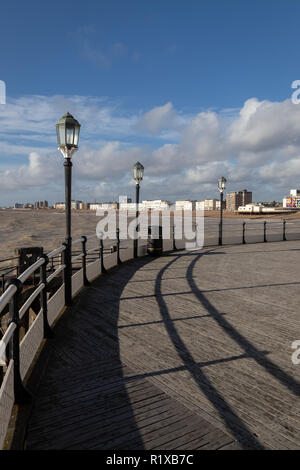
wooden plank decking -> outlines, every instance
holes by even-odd
[[[300,449],[299,365],[293,365],[291,343],[299,338],[300,270],[300,242],[285,242],[204,249],[197,252],[174,252],[156,259],[145,258],[129,262],[102,276],[79,295],[74,306],[67,310],[55,328],[56,337],[48,343],[43,357],[47,357],[28,428],[26,449],[230,449]]]

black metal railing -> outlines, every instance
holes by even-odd
[[[6,358],[5,365],[0,366],[0,382],[9,364],[13,369],[13,386],[15,403],[19,404],[28,402],[31,398],[24,385],[20,370],[21,359],[20,354],[20,342],[26,335],[30,327],[35,322],[35,317],[29,320],[29,312],[34,302],[38,302],[38,310],[34,313],[42,312],[42,335],[46,340],[54,335],[48,320],[48,302],[52,295],[65,283],[65,275],[66,271],[70,272],[70,267],[66,266],[64,260],[65,244],[61,246],[47,254],[42,254],[35,262],[19,275],[17,270],[12,276],[13,269],[17,266],[10,267],[7,271],[2,271],[4,286],[4,291],[0,298],[0,320],[6,315],[8,318],[5,331],[0,334],[0,353],[5,353]],[[84,236],[72,243],[71,259],[71,273],[82,270],[82,286],[89,286],[89,281],[87,272],[89,264],[99,260],[99,274],[108,272],[105,266],[105,254],[116,252],[116,263],[121,265],[121,246],[119,230],[117,230],[115,239],[109,247],[104,247],[103,238],[97,240],[96,235]],[[255,223],[246,221],[238,224],[223,223],[223,236],[231,224],[231,233],[239,232],[238,243],[247,244],[251,239],[251,230],[256,230],[263,242],[268,242],[275,227],[281,240],[287,240],[289,225],[298,226],[293,222],[289,222],[285,220],[273,222],[263,220]],[[172,250],[177,250],[174,227],[170,242]],[[28,297],[24,297],[24,291],[29,282],[33,285]],[[16,260],[15,256],[1,261],[3,262]],[[218,240],[218,224],[216,224],[217,229],[214,233]],[[73,248],[80,243],[80,249]],[[5,281],[5,275],[11,276]],[[0,354],[0,359],[3,363],[3,358]],[[300,238],[299,230],[296,235]],[[55,279],[59,281],[53,284]]]
[[[298,239],[300,238],[300,220],[289,220],[283,219],[278,221],[274,220],[243,221],[229,222],[222,223],[222,245],[231,244],[240,244],[274,241],[284,241]],[[209,221],[205,218],[206,225],[204,235],[204,246],[214,245],[218,244],[219,235],[221,228],[220,222],[213,220]]]
[[[15,265],[2,271],[3,292],[0,298],[0,339],[5,348],[5,354],[9,361],[13,360],[15,403],[26,403],[30,398],[21,379],[20,370],[20,341],[26,334],[34,320],[29,321],[29,311],[35,301],[39,304],[34,313],[42,312],[43,322],[43,338],[52,338],[53,332],[48,321],[48,301],[65,281],[66,266],[63,260],[66,247],[63,245],[46,255],[42,254],[35,262],[19,275],[20,265]],[[119,230],[117,230],[115,239],[110,246],[104,248],[102,238],[90,247],[87,246],[89,241],[96,238],[96,234],[88,237],[84,236],[72,243],[73,248],[80,242],[82,248],[71,252],[72,273],[82,269],[82,285],[87,287],[90,283],[87,274],[87,266],[100,258],[100,267],[99,274],[107,272],[104,261],[106,254],[117,252],[117,264],[122,264],[120,254],[121,248],[120,243]],[[0,369],[0,386],[2,381],[6,367],[2,365]],[[4,262],[16,260],[16,257],[1,260]],[[25,285],[32,288],[27,290],[29,295],[25,296]],[[1,323],[5,317],[5,322]]]

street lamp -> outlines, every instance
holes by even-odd
[[[222,176],[218,180],[218,188],[220,192],[220,213],[219,232],[219,245],[222,245],[222,236],[223,216],[223,193],[226,188],[226,182],[227,182],[226,178]]]
[[[64,273],[65,295],[65,304],[68,306],[72,304],[72,288],[71,281],[72,273],[71,250],[72,239],[71,236],[71,176],[72,166],[71,157],[78,149],[78,145],[80,128],[80,124],[70,113],[66,113],[56,124],[58,148],[64,156],[65,178],[65,201],[66,223],[66,231],[65,244],[66,248],[64,252],[64,260],[65,268]]]
[[[139,198],[140,182],[142,181],[144,172],[144,168],[142,164],[140,162],[136,162],[133,166],[132,171],[133,174],[133,178],[136,183],[136,221],[138,221],[139,212],[138,207],[139,209]],[[138,246],[137,233],[136,233],[136,237],[134,240],[134,258],[137,258],[138,254]],[[136,232],[138,231],[138,223],[136,226]]]

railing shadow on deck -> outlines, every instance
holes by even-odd
[[[196,263],[203,255],[203,253],[199,253],[189,265],[187,269],[187,280],[195,296],[216,322],[224,331],[232,339],[263,368],[278,381],[296,396],[300,396],[300,383],[298,382],[263,354],[246,338],[234,327],[230,323],[211,303],[196,285],[193,274]],[[255,287],[265,287],[263,286],[252,286]],[[281,284],[273,284],[276,285],[283,285]]]
[[[296,396],[300,396],[300,384],[277,365],[266,357],[267,351],[260,351],[234,327],[230,323],[208,300],[196,284],[193,273],[197,261],[203,256],[212,254],[211,250],[200,253],[175,253],[172,260],[163,267],[159,272],[157,276],[155,288],[155,296],[163,321],[176,350],[184,365],[181,369],[188,370],[200,389],[212,404],[228,429],[244,449],[263,449],[263,446],[233,410],[207,377],[201,368],[201,364],[195,362],[189,350],[177,330],[173,320],[170,315],[161,287],[164,273],[175,263],[180,259],[193,256],[186,269],[187,274],[186,278],[193,293],[200,303],[206,310],[208,315],[212,317],[221,328],[223,328],[224,332],[242,348],[247,357],[250,357],[268,373]]]
[[[32,384],[30,391],[39,398],[32,414],[33,420],[29,425],[27,439],[27,449],[63,449],[84,449],[93,447],[97,449],[144,450],[143,440],[138,429],[127,390],[128,381],[123,375],[123,366],[120,357],[118,330],[119,305],[123,290],[138,269],[151,261],[150,257],[138,259],[138,264],[131,260],[124,264],[117,282],[111,283],[111,274],[103,274],[80,294],[75,305],[67,310],[54,329],[55,336],[46,346],[36,365],[36,371],[43,371],[43,385]],[[36,441],[32,440],[32,431],[37,424],[36,418],[46,423],[54,419],[60,420],[58,411],[61,404],[69,394],[69,408],[61,411],[63,420],[60,427],[47,428],[47,440],[44,447],[41,440]],[[52,400],[56,401],[58,408],[54,412],[46,406],[43,398],[49,386],[52,390]],[[128,432],[125,436],[120,435],[120,428],[126,425]],[[106,300],[110,299],[109,312]],[[112,271],[119,269],[115,266]],[[62,380],[57,382],[57,377]],[[108,375],[107,385],[105,382]],[[112,297],[115,301],[111,302]]]
[[[186,256],[186,254],[178,254],[160,270],[157,276],[155,284],[155,295],[158,306],[167,331],[179,356],[182,360],[186,370],[190,373],[198,387],[212,404],[230,432],[241,445],[245,449],[264,449],[264,447],[256,438],[238,416],[226,400],[214,386],[197,362],[195,362],[191,353],[178,332],[172,320],[166,303],[163,296],[161,286],[163,275],[168,269],[173,264],[179,259]],[[187,256],[193,256],[189,252]],[[193,258],[199,258],[194,254]]]
[[[173,338],[176,338],[177,333],[176,329],[174,329],[174,324],[172,328],[168,322],[166,322],[168,319],[168,314],[165,310],[164,303],[160,290],[160,285],[162,274],[162,273],[159,273],[157,280],[156,297],[157,299],[161,300],[160,305],[161,310],[163,319],[166,323],[167,329],[171,335],[172,334],[173,334]],[[119,299],[120,289],[122,286],[122,290],[123,289],[132,276],[129,276],[125,283],[125,285],[122,279],[120,279],[120,285],[116,286],[115,287],[113,293],[112,291],[112,295],[116,297],[116,299]],[[217,402],[219,403],[215,403],[216,407],[220,407],[219,408],[218,412],[223,413],[225,405],[225,410],[228,405],[223,401],[223,402],[222,406],[219,406],[221,400],[221,404],[222,402],[222,397],[218,396],[217,392],[216,390]],[[110,336],[107,329],[105,332],[102,332],[102,338],[105,336],[112,338],[110,339],[114,338],[113,341],[117,341],[117,335],[116,337],[114,333]],[[190,253],[178,254],[175,260],[179,258],[181,256],[191,256],[195,258],[195,253],[191,252]],[[78,277],[77,275],[78,281],[80,278],[80,284],[78,284],[78,290],[82,284],[82,274],[78,273]],[[113,315],[113,319],[116,314],[117,314],[118,310],[116,306]],[[257,448],[259,448],[259,443],[255,442],[254,443],[253,445]],[[102,304],[104,308],[105,306],[105,300],[106,299],[102,298]],[[203,379],[201,383],[205,383],[206,378],[203,375],[202,379]],[[113,322],[113,324],[109,326],[111,327],[114,332],[114,330],[115,326]],[[286,383],[289,383],[293,388],[293,385],[288,379]],[[202,255],[207,254],[210,252],[205,252],[207,253],[202,253],[198,256],[204,256]],[[152,258],[148,258],[145,262],[150,262]],[[184,357],[188,357],[189,353],[187,349],[186,352],[186,356]],[[138,269],[140,266],[140,259],[137,264]],[[138,445],[142,446],[142,442],[138,442],[137,446]],[[248,431],[249,430],[245,429],[245,433],[247,436]],[[173,259],[167,266],[173,263],[174,261]],[[163,272],[167,269],[167,267],[163,267]],[[76,287],[75,291],[77,292],[77,289],[76,282],[74,287]],[[181,345],[185,350],[185,346],[183,342],[182,345]],[[101,281],[101,279],[99,279],[99,282],[102,282],[103,279],[104,281],[104,276]],[[188,272],[188,279],[192,280],[189,277],[189,269]],[[177,338],[180,342],[181,338]],[[117,353],[116,357],[117,361],[118,355]],[[189,363],[186,367],[190,367]],[[247,439],[249,438],[250,440],[250,436],[248,435]],[[133,425],[134,427],[134,421],[132,421]],[[139,441],[139,439],[137,436],[137,441]],[[98,330],[98,334],[101,333]],[[254,351],[250,351],[251,354]],[[227,411],[231,411],[228,409],[227,407]],[[134,260],[132,263],[133,263],[134,266]],[[98,270],[98,264],[96,267],[97,267]],[[99,308],[101,309],[101,305]],[[71,334],[73,330],[72,328]],[[62,357],[61,355],[60,353],[60,357]],[[94,248],[93,250],[90,251],[94,251]],[[174,256],[174,253],[173,255],[170,256]],[[105,279],[109,279],[109,276],[108,278]],[[249,353],[249,351],[246,352]],[[261,354],[263,354],[262,351]],[[243,426],[243,424],[240,425]],[[164,255],[167,256],[169,255]],[[215,313],[214,311],[213,314]],[[138,447],[141,448],[143,447]]]

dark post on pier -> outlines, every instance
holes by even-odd
[[[144,168],[142,164],[140,162],[136,162],[133,167],[132,171],[133,175],[133,178],[136,183],[136,228],[134,242],[134,258],[137,258],[138,254],[138,234],[139,226],[138,222],[139,212],[139,202],[140,182],[142,181],[144,172]]]
[[[218,187],[220,194],[220,212],[219,231],[219,245],[222,245],[223,229],[223,194],[226,188],[226,182],[227,182],[226,178],[222,176],[218,180]]]
[[[71,252],[72,248],[71,227],[71,192],[72,170],[71,156],[77,151],[79,138],[80,126],[79,122],[69,113],[66,113],[56,124],[58,147],[65,159],[64,163],[65,173],[65,202],[66,224],[65,244],[64,259],[65,268],[64,271],[65,297],[66,305],[71,307],[72,301],[72,254]]]

